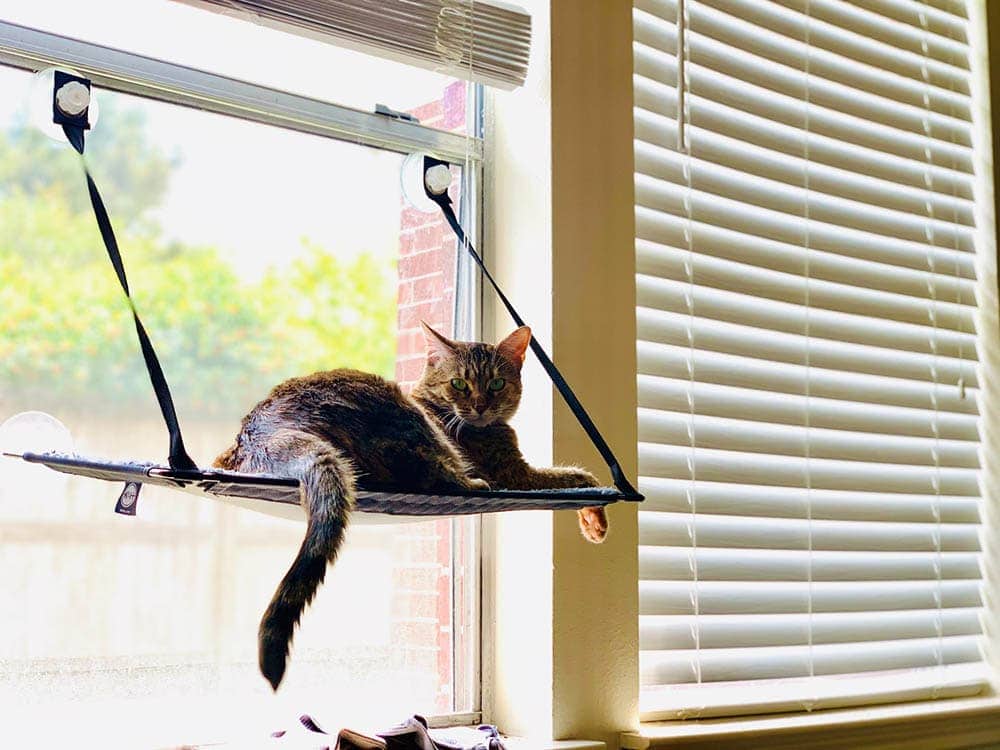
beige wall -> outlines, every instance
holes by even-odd
[[[486,247],[500,278],[566,376],[632,477],[636,469],[636,416],[631,1],[534,0],[536,40],[529,83],[518,92],[494,94],[488,134],[493,147],[487,178],[492,210],[486,228]],[[579,535],[575,514],[506,514],[492,522],[494,553],[487,561],[487,574],[494,577],[494,600],[487,605],[484,662],[486,712],[505,731],[536,737],[600,739],[615,745],[619,731],[637,727],[638,675],[636,506],[619,504],[610,509],[611,531],[605,545],[588,545]],[[518,428],[532,461],[583,464],[609,479],[600,458],[558,396],[554,400],[543,372],[533,366]],[[487,330],[507,331],[510,320],[487,309]]]
[[[632,478],[636,476],[636,395],[632,68],[632,1],[612,0],[595,3],[555,0],[551,7],[552,64],[553,344],[555,357]],[[582,544],[573,514],[556,514],[554,534],[554,730],[557,737],[603,738],[609,731],[626,728],[637,722],[638,664],[637,514],[635,504],[619,504],[609,509],[611,532],[602,547]],[[554,457],[557,463],[581,463],[597,468],[601,461],[569,410],[558,401],[554,409]]]

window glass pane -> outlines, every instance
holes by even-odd
[[[276,697],[256,670],[256,638],[258,619],[301,543],[304,526],[175,492],[144,487],[137,519],[112,514],[118,487],[3,460],[0,487],[0,560],[5,584],[0,595],[0,706],[74,715],[88,727],[114,712],[116,727],[138,727],[144,742],[231,740],[236,727],[273,731],[309,711],[334,723],[390,723],[414,712],[436,714],[474,709],[475,536],[472,521],[352,527],[347,546],[302,622],[285,682]],[[455,248],[435,219],[405,210],[399,186],[401,155],[101,91],[101,120],[88,141],[88,159],[116,225],[136,300],[170,379],[189,450],[198,463],[206,466],[236,435],[240,419],[272,386],[289,376],[346,365],[394,377],[418,357],[422,344],[411,335],[416,313],[450,331],[455,305]],[[167,441],[128,314],[90,212],[81,170],[72,151],[26,128],[20,107],[29,74],[0,67],[0,170],[0,421],[26,409],[50,412],[70,427],[79,453],[146,460],[164,459]]]
[[[96,0],[81,4],[66,3],[62,0],[5,0],[0,11],[0,19],[26,26],[311,97],[370,112],[378,102],[397,110],[410,110],[435,101],[446,101],[451,109],[462,106],[466,83],[450,88],[456,82],[454,78],[262,26],[170,0]],[[453,131],[465,124],[444,118],[433,118],[416,113],[424,125]]]

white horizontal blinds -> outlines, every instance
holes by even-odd
[[[325,41],[428,68],[454,76],[509,89],[521,86],[526,78],[531,36],[531,17],[524,9],[498,0],[178,0],[185,3]]]
[[[640,485],[647,498],[640,512],[640,666],[643,717],[706,716],[911,700],[976,693],[985,683],[980,653],[980,493],[977,358],[973,108],[966,8],[960,0],[635,0],[634,51]]]

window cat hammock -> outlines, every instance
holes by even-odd
[[[104,202],[84,161],[85,131],[89,129],[90,80],[58,70],[54,72],[53,119],[81,157],[91,203],[105,247],[131,310],[144,361],[169,435],[168,466],[147,462],[118,462],[55,452],[28,452],[3,454],[65,473],[126,484],[115,511],[134,516],[138,491],[142,484],[159,485],[212,497],[272,515],[301,518],[299,483],[296,479],[215,469],[200,470],[186,452],[171,393],[155,352],[132,299],[123,262]],[[448,516],[518,510],[553,510],[603,506],[620,500],[639,501],[643,499],[624,474],[616,457],[562,375],[534,337],[529,344],[542,366],[608,466],[615,487],[539,490],[450,491],[445,495],[414,493],[402,488],[394,489],[358,487],[355,511],[396,516]],[[438,206],[460,242],[481,271],[518,327],[526,324],[504,294],[469,241],[454,212],[447,190],[450,180],[447,163],[426,155],[423,159],[423,188],[426,196]]]

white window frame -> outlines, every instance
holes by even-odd
[[[468,123],[476,129],[477,135],[459,134],[296,94],[17,24],[0,20],[0,66],[35,72],[51,67],[70,68],[88,78],[99,88],[228,116],[252,122],[404,154],[425,152],[463,167],[462,199],[458,211],[463,227],[476,246],[480,246],[483,204],[483,165],[484,143],[482,136],[484,89],[482,84],[470,85],[467,103]],[[476,584],[472,622],[466,623],[474,634],[471,661],[472,710],[426,716],[431,727],[474,725],[482,721],[482,610],[483,592],[481,570],[482,546],[482,517],[477,517],[469,554],[475,563],[467,578]],[[472,261],[460,251],[456,276],[455,325],[458,336],[469,339],[481,333],[481,286]],[[462,604],[453,598],[452,617],[457,619]]]

